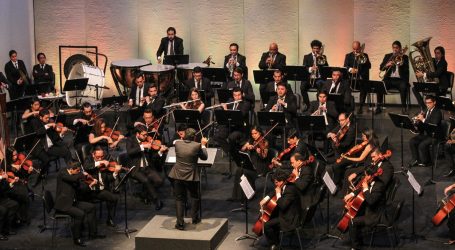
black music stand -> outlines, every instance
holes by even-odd
[[[73,98],[77,98],[76,101],[76,106],[78,106],[78,98],[82,97],[86,97],[80,95],[79,91],[81,91],[85,90],[88,84],[89,78],[77,78],[79,79],[74,79],[66,80],[65,85],[63,89],[63,91],[67,92],[68,91],[76,91],[76,96],[71,97]]]
[[[218,109],[214,111],[216,120],[219,125],[224,125],[228,127],[228,137],[231,133],[231,127],[236,126],[238,126],[243,127],[243,123],[244,123],[243,117],[241,111],[237,110],[228,110]],[[232,174],[232,157],[229,149],[228,153],[229,157],[229,178]]]
[[[413,82],[414,87],[416,91],[427,94],[429,93],[433,93],[434,94],[439,93],[439,87],[437,83],[419,82]]]
[[[27,85],[27,89],[26,92],[31,95],[40,95],[43,93],[49,93],[50,91],[50,90],[49,86],[51,82],[49,81],[42,81],[40,82],[35,82],[37,83]]]
[[[33,142],[33,139],[36,138],[36,134],[34,131],[33,133],[29,133],[29,134],[18,137],[15,138],[13,145],[17,152],[22,152],[32,150],[30,149],[34,146],[32,142]]]
[[[435,97],[436,101],[436,107],[443,110],[451,112],[455,112],[455,107],[451,99],[447,97],[443,96],[437,96]],[[444,112],[443,115],[444,116]],[[442,118],[444,119],[444,117]]]
[[[189,55],[185,54],[187,55],[165,55],[164,57],[163,64],[168,65],[172,65],[174,66],[182,64],[188,64],[189,62]]]
[[[176,109],[178,110],[174,110],[174,120],[176,124],[179,123],[184,123],[188,126],[189,124],[194,125],[194,124],[198,124],[198,121],[200,121],[200,117],[201,115],[199,111],[197,110],[182,110]]]
[[[332,77],[332,73],[334,69],[341,71],[342,75],[342,80],[346,80],[348,77],[348,69],[344,67],[338,67],[324,66],[321,68],[320,66],[320,71],[321,79],[325,79],[330,78]]]
[[[266,84],[271,81],[273,81],[273,76],[274,70],[253,70],[254,80],[256,84]]]
[[[12,114],[11,124],[14,130],[14,134],[16,138],[18,134],[17,128],[19,122],[19,118],[18,114],[24,112],[29,106],[32,101],[33,96],[24,96],[26,97],[21,97],[10,101],[6,103],[6,112],[11,112]]]
[[[329,93],[327,100],[329,101],[333,101],[337,110],[339,113],[344,112],[346,111],[346,107],[344,105],[344,96],[340,94],[332,93],[331,94]]]
[[[380,81],[364,80],[360,80],[360,85],[363,90],[365,90],[366,93],[370,95],[370,106],[372,106],[371,101],[372,100],[371,95],[374,94],[378,95],[379,94],[385,95],[387,92],[384,82]],[[371,116],[371,126],[373,130],[374,128],[374,119],[375,111],[374,111],[377,106],[373,108]],[[376,101],[379,102],[379,100]]]
[[[254,166],[248,153],[240,151],[238,151],[238,153],[233,156],[234,160],[241,170],[241,177],[243,174],[245,169],[248,170],[252,171],[256,171],[256,169]],[[248,201],[249,199],[245,193],[244,208],[237,209],[231,210],[231,212],[244,211],[245,211],[245,234],[235,239],[236,241],[240,240],[249,239],[258,240],[255,236],[248,234],[248,225],[249,227],[248,218]]]
[[[204,67],[206,68],[201,68],[203,76],[207,78],[212,82],[227,82],[226,70],[225,72],[224,68],[220,68]]]
[[[126,237],[130,238],[130,233],[138,232],[137,231],[137,229],[129,229],[128,226],[127,206],[127,189],[125,184],[124,191],[124,210],[125,222],[125,226],[123,230],[118,230],[117,233],[124,233]],[[114,189],[115,192],[118,192],[121,186],[124,185],[130,176],[132,171],[136,169],[136,166],[134,166],[130,168],[130,169],[123,177],[118,184]]]
[[[308,72],[307,67],[303,66],[285,66],[285,68],[284,70],[286,74],[286,79],[290,81],[294,81],[294,93],[298,93],[297,90],[297,81],[305,81],[308,77],[309,73]]]
[[[258,122],[260,126],[274,126],[276,125],[282,127],[283,131],[282,137],[283,141],[283,148],[285,147],[287,138],[286,137],[286,120],[284,112],[276,112],[262,111],[258,111],[257,114],[258,118]]]
[[[406,115],[391,113],[389,113],[389,116],[392,121],[396,127],[400,128],[400,134],[401,154],[401,168],[404,168],[404,158],[403,135],[403,130],[405,129],[409,130],[414,128],[414,125],[410,118]]]
[[[216,89],[217,95],[218,95],[218,99],[219,103],[227,103],[230,98],[232,98],[232,90],[230,89],[224,89],[220,88],[222,89]]]
[[[301,131],[310,131],[311,141],[309,138],[309,144],[314,145],[314,132],[321,132],[325,131],[326,127],[325,119],[323,115],[317,115],[313,116],[309,115],[305,115],[301,116],[297,116],[298,126]]]
[[[102,105],[103,107],[112,105],[114,106],[119,105],[117,106],[121,106],[126,102],[127,102],[128,97],[126,96],[114,96],[110,97],[104,97],[102,100]]]

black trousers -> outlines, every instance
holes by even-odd
[[[427,164],[429,164],[431,160],[430,149],[430,145],[434,143],[434,141],[430,136],[422,134],[419,134],[410,139],[409,143],[411,151],[413,161],[416,160],[420,163]]]
[[[455,240],[455,215],[453,209],[452,211],[448,217],[447,225],[449,229],[449,239],[451,240]]]
[[[384,80],[387,90],[390,89],[398,89],[400,93],[400,97],[402,106],[402,108],[406,108],[407,98],[407,93],[409,85],[410,84],[403,79],[399,78],[389,78],[385,80]],[[378,94],[378,104],[383,104],[384,102],[384,95],[380,94]]]
[[[264,224],[264,233],[266,237],[269,244],[274,245],[278,245],[279,243],[280,225],[279,218],[277,217],[271,219]]]
[[[447,144],[447,142],[444,146],[444,153],[445,159],[446,159],[451,170],[455,170],[455,161],[454,157],[455,151],[455,144]]]
[[[73,238],[77,239],[81,238],[81,232],[84,220],[86,220],[88,224],[89,234],[91,237],[97,234],[96,208],[94,204],[88,202],[84,202],[80,201],[82,202],[78,202],[68,209],[64,211],[57,211],[69,215],[73,218],[72,230]]]
[[[197,220],[199,217],[200,202],[199,185],[199,181],[186,181],[174,179],[173,185],[174,191],[174,195],[176,202],[176,210],[177,224],[184,225],[184,203],[186,200],[186,195],[188,191],[192,199],[191,204],[191,216],[193,220]]]
[[[109,191],[104,189],[104,190],[95,191],[91,192],[91,197],[106,202],[106,206],[108,213],[108,219],[114,220],[116,212],[116,208],[118,201],[118,196],[113,193]]]
[[[362,235],[362,229],[365,225],[365,216],[358,216],[360,217],[355,217],[352,221],[351,225],[349,227],[349,233],[351,241],[351,247],[357,249],[361,249],[362,243],[363,242]]]
[[[71,154],[69,150],[65,145],[59,144],[55,145],[54,143],[54,145],[50,147],[47,151],[45,150],[41,150],[41,151],[37,153],[36,157],[43,163],[41,165],[42,169],[41,174],[46,174],[49,168],[49,163],[52,157],[54,157],[63,158],[66,163],[68,163],[71,159],[72,158]]]
[[[0,226],[1,234],[5,235],[6,234],[8,233],[11,228],[13,222],[15,217],[15,213],[16,213],[19,206],[19,204],[15,201],[11,199],[7,198],[4,198],[0,200]]]
[[[30,204],[30,200],[28,194],[28,190],[27,186],[21,183],[15,183],[14,185],[8,193],[9,197],[18,203],[18,208],[16,212],[17,212],[19,216],[22,221],[27,222],[30,220],[29,214]]]
[[[152,201],[156,201],[159,198],[158,195],[156,188],[157,187],[161,186],[163,182],[163,178],[160,176],[158,172],[150,167],[142,167],[144,168],[137,167],[132,173],[131,177],[136,180],[143,184],[148,198],[152,199]]]

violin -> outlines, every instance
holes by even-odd
[[[94,177],[89,174],[85,175],[84,176],[84,180],[83,178],[84,183],[85,183],[90,186],[90,185],[95,179]]]
[[[16,182],[16,177],[14,173],[10,171],[6,171],[7,179],[6,179],[8,183],[12,184]],[[27,181],[22,179],[18,179],[18,183],[19,182],[23,184],[27,184]],[[1,174],[5,173],[5,172],[2,168],[0,171],[0,175]]]
[[[99,168],[100,171],[105,172],[103,171],[115,172],[116,165],[117,167],[118,165],[122,166],[115,161],[110,161],[108,166],[104,165],[106,164],[101,164]],[[129,168],[125,167],[121,167],[121,170],[127,171],[131,170]]]
[[[55,125],[55,131],[60,134],[64,133],[63,132],[63,129],[65,128],[68,130],[66,131],[70,131],[74,133],[75,133],[75,131],[71,129],[70,129],[67,127],[61,122],[57,122]]]
[[[32,160],[28,160],[26,155],[22,153],[19,153],[17,156],[17,160],[14,162],[12,163],[15,165],[20,165],[21,168],[28,172],[29,172],[30,168],[34,169],[32,170],[38,173],[41,172],[37,169],[33,168],[33,164]]]
[[[344,137],[349,129],[350,125],[350,123],[348,123],[346,124],[340,128],[336,134],[336,139],[335,146],[339,148],[340,142]],[[346,118],[349,119],[351,117],[352,113]]]
[[[112,130],[112,128],[106,127],[104,132],[103,135],[106,136],[110,137],[114,142],[118,140],[121,134],[121,132],[116,130],[117,131]]]
[[[291,145],[287,148],[282,151],[278,156],[272,159],[272,163],[269,166],[269,167],[271,170],[274,166],[273,162],[274,160],[278,161],[282,161],[280,160],[286,155],[290,153],[296,146],[296,144],[292,144],[294,145]]]
[[[357,145],[356,145],[350,149],[347,153],[341,155],[336,161],[337,164],[341,163],[341,162],[345,156],[351,156],[357,153],[362,151],[369,143],[369,141],[363,141],[363,142]]]
[[[151,149],[156,150],[160,150],[161,146],[162,146],[162,142],[160,140],[156,139],[155,139],[151,136],[147,136],[146,138],[146,142],[151,144]]]

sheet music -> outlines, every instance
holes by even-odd
[[[332,195],[336,193],[337,189],[336,185],[335,184],[327,171],[326,171],[324,175],[323,176],[323,180],[325,184],[328,188],[330,192]]]
[[[251,186],[248,180],[245,175],[243,175],[239,178],[241,179],[240,184],[241,187],[244,193],[247,198],[247,199],[251,199],[254,196],[255,192]]]
[[[417,181],[411,172],[412,171],[407,171],[408,179],[409,182],[417,194],[420,195],[422,192],[423,191],[421,186]]]

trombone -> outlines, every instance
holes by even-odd
[[[397,65],[402,65],[403,63],[403,57],[406,53],[408,49],[408,48],[407,44],[399,53],[391,55],[388,61],[392,61],[394,63],[389,67],[385,66],[379,73],[379,77],[383,80],[388,73],[390,69]]]
[[[366,63],[368,59],[364,53],[365,45],[365,43],[362,43],[360,53],[356,55],[355,54],[355,58],[353,68],[356,69],[356,72],[352,74],[351,73],[350,85],[352,90],[356,90],[358,77],[359,71],[359,66]]]
[[[321,48],[319,55],[318,53],[313,63],[313,67],[323,65],[325,65],[327,62],[325,55],[323,55],[324,51],[324,45],[322,45]],[[314,70],[312,70],[310,78],[310,86],[313,87],[314,87],[315,84],[319,74],[319,70],[318,68]]]

